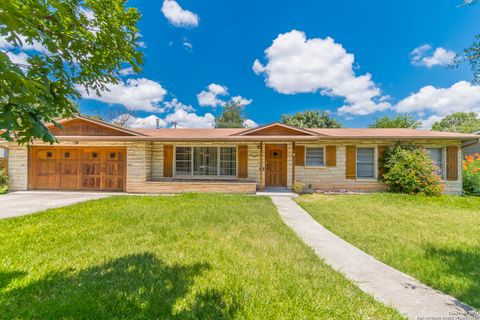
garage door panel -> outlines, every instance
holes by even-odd
[[[97,190],[120,191],[124,190],[126,166],[125,161],[125,150],[114,149],[110,148],[60,148],[56,147],[46,148],[33,147],[31,153],[30,180],[31,178],[30,188],[35,189],[66,190]]]

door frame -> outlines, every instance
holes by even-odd
[[[77,189],[69,189],[69,191],[96,191],[98,192],[107,191],[102,189],[98,190],[87,190],[81,188],[81,165],[83,153],[84,150],[98,150],[101,154],[101,158],[107,151],[120,151],[124,153],[123,180],[123,186],[121,192],[126,192],[128,158],[127,160],[127,148],[119,146],[119,147],[86,146],[50,146],[46,145],[44,146],[32,146],[28,147],[28,165],[27,182],[28,190],[36,190],[35,185],[35,178],[36,150],[49,149],[56,149],[56,154],[55,160],[57,163],[56,169],[58,172],[58,161],[59,155],[57,155],[61,150],[72,149],[76,150],[79,154],[78,169],[78,174]],[[104,176],[103,168],[100,176]],[[63,189],[54,189],[56,190],[60,191]],[[103,160],[102,162],[103,166],[105,165]],[[101,184],[105,183],[101,180]]]
[[[271,149],[279,149],[283,151],[282,154],[282,183],[279,187],[287,187],[287,157],[288,149],[287,144],[265,144],[265,156],[264,154],[265,160],[265,187],[269,187],[270,185],[270,172],[268,163],[269,159],[269,154]]]

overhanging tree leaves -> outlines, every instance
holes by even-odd
[[[329,112],[322,112],[315,110],[308,110],[306,111],[300,112],[290,115],[284,114],[281,118],[282,123],[298,127],[305,128],[341,128],[341,123],[335,119],[330,117]]]
[[[408,128],[417,129],[421,126],[421,122],[415,119],[414,115],[406,114],[399,114],[392,117],[386,115],[376,119],[373,123],[368,126],[371,128]]]
[[[61,117],[68,117],[78,113],[75,99],[79,97],[77,88],[84,87],[87,91],[99,94],[106,89],[106,85],[118,82],[119,72],[125,65],[131,65],[137,73],[142,63],[142,54],[138,50],[138,31],[136,24],[141,15],[135,8],[126,8],[126,0],[91,0],[87,1],[69,0],[9,0],[0,2],[0,34],[10,45],[6,51],[0,51],[0,129],[7,130],[0,136],[10,141],[14,138],[20,143],[29,143],[33,137],[52,143],[56,140],[44,125]],[[12,56],[23,52],[29,55],[27,63],[14,63]],[[24,51],[27,44],[30,48],[34,46],[35,50]]]

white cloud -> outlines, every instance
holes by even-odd
[[[422,66],[429,68],[431,68],[434,66],[446,66],[452,64],[456,55],[456,53],[452,51],[445,49],[441,47],[436,48],[431,55],[427,55],[432,48],[430,44],[425,44],[416,48],[410,53],[411,62],[413,65]]]
[[[177,27],[197,27],[199,23],[199,19],[198,15],[190,11],[183,9],[176,1],[172,0],[165,0],[161,9],[162,12],[169,22],[173,25]]]
[[[173,113],[166,116],[164,120],[171,126],[173,122],[177,122],[176,128],[213,128],[214,124],[215,117],[211,113],[207,113],[202,116],[200,116],[192,112],[188,112],[184,110],[178,110]]]
[[[431,85],[423,87],[417,92],[410,95],[396,104],[393,108],[398,112],[414,112],[422,114],[427,112],[434,115],[443,116],[447,115],[451,113],[460,111],[467,112],[480,112],[480,86],[476,86],[466,81],[460,81],[448,88],[437,88]]]
[[[208,86],[207,90],[203,90],[198,94],[197,95],[198,102],[200,106],[207,106],[216,107],[220,105],[224,105],[224,101],[218,98],[218,96],[226,96],[228,93],[228,88],[218,84],[212,83]]]
[[[241,96],[235,96],[230,99],[234,102],[239,103],[240,106],[246,106],[252,103],[253,100],[251,99],[247,99]]]
[[[203,90],[199,93],[197,95],[198,102],[200,106],[209,106],[211,107],[224,106],[227,101],[219,97],[225,97],[229,95],[228,88],[225,86],[214,83],[211,83],[207,88],[207,90]],[[252,103],[253,100],[245,98],[239,95],[231,98],[232,101],[237,102],[242,106],[246,106]]]
[[[48,54],[49,52],[40,42],[36,41],[34,41],[28,42],[26,37],[22,36],[19,36],[20,42],[21,40],[21,45],[16,45],[12,42],[8,41],[5,36],[0,36],[0,49],[12,49],[16,48],[23,51],[36,51],[41,53]]]
[[[426,130],[430,130],[432,128],[433,124],[439,121],[444,117],[442,116],[433,115],[424,120],[421,120],[422,122],[421,128]]]
[[[178,110],[182,110],[190,112],[195,111],[193,107],[190,105],[186,105],[180,102],[179,102],[177,98],[174,98],[170,101],[165,101],[163,104],[164,108],[162,108],[166,111],[171,110],[177,111]]]
[[[193,51],[193,47],[192,43],[187,40],[184,40],[183,43],[182,43],[186,51],[192,52]]]
[[[128,68],[121,69],[119,72],[120,75],[123,76],[131,75],[135,74],[133,67],[126,67]]]
[[[157,126],[157,119],[159,119],[159,127],[166,127],[167,123],[162,119],[161,119],[154,115],[149,115],[151,116],[143,117],[136,117],[132,116],[127,120],[126,125],[127,127],[132,128],[156,128]],[[120,115],[120,116],[112,121],[113,122],[117,121],[123,117],[125,115]]]
[[[356,76],[353,70],[354,54],[348,54],[342,46],[329,37],[325,39],[319,38],[307,39],[304,32],[293,30],[287,33],[278,35],[270,47],[265,50],[267,64],[263,65],[256,59],[252,68],[256,74],[265,74],[266,85],[279,92],[285,94],[307,93],[319,92],[323,95],[344,98],[346,103],[339,109],[339,113],[343,114],[366,115],[378,111],[386,110],[391,106],[389,102],[382,101],[381,91],[372,80],[370,74]]]
[[[25,67],[29,66],[29,64],[27,60],[29,56],[26,53],[22,52],[16,53],[10,52],[8,52],[6,53],[12,63],[19,65],[21,67]]]
[[[129,79],[125,81],[121,81],[117,84],[108,86],[109,91],[105,91],[101,92],[101,96],[98,96],[91,91],[89,95],[82,86],[77,86],[77,90],[81,93],[82,98],[95,100],[111,104],[120,104],[129,110],[141,110],[157,112],[160,110],[159,106],[167,92],[159,83],[145,78],[138,79]]]
[[[244,123],[243,123],[245,127],[249,128],[253,128],[258,126],[258,124],[254,121],[250,119],[248,119],[244,120]]]

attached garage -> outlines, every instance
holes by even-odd
[[[75,190],[98,191],[125,191],[126,177],[126,148],[94,147],[44,147],[31,147],[29,151],[29,190]]]

